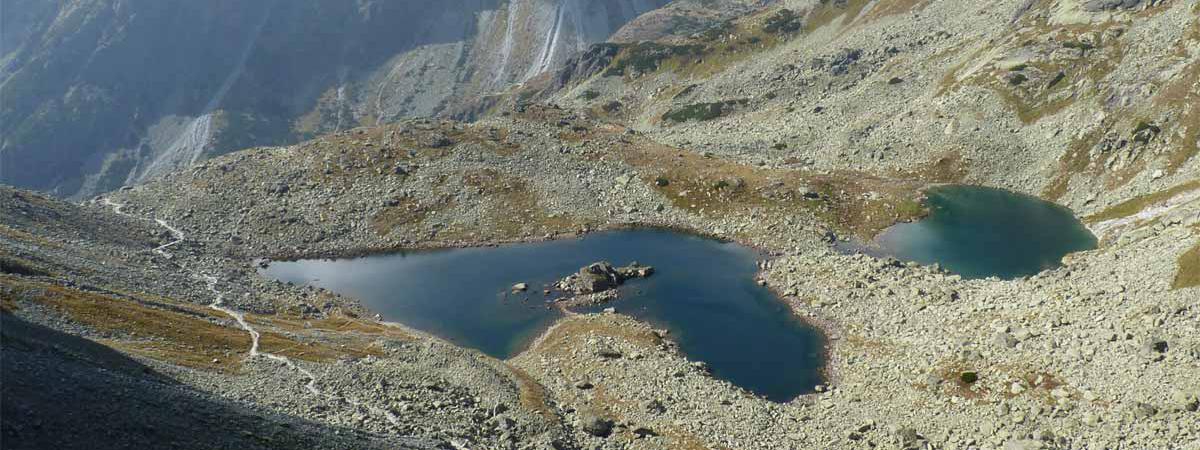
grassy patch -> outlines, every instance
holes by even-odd
[[[801,17],[792,10],[767,8],[760,12],[710,28],[685,44],[675,45],[651,43],[625,44],[604,74],[608,76],[625,76],[655,72],[659,70],[669,70],[680,76],[706,77],[721,71],[733,64],[772,48],[805,29]]]
[[[32,234],[20,229],[12,227],[6,224],[0,224],[0,237],[11,240],[21,242],[33,244],[50,248],[61,248],[64,246],[60,243],[51,241],[42,236]]]
[[[895,177],[882,177],[866,173],[845,171],[828,174],[812,173],[795,169],[769,169],[701,155],[651,143],[633,147],[621,154],[625,162],[639,169],[644,182],[671,202],[675,207],[699,215],[722,217],[741,214],[760,213],[775,216],[798,214],[817,218],[842,233],[871,238],[879,231],[897,222],[915,219],[925,213],[918,200],[919,190],[929,182],[951,182],[960,179],[963,172],[958,157],[948,155],[931,162],[924,171],[899,174]]]
[[[40,268],[36,265],[26,260],[8,256],[0,255],[0,273],[29,276],[41,276],[48,275],[48,272]]]
[[[976,383],[981,377],[980,370],[961,361],[946,361],[932,372],[943,382],[942,386],[945,392],[949,395],[971,400],[976,400],[984,398],[992,392],[981,383]]]
[[[1172,289],[1181,289],[1200,286],[1200,244],[1197,244],[1178,258],[1178,271],[1172,283]]]
[[[1087,170],[1091,162],[1089,154],[1091,148],[1100,138],[1102,134],[1100,131],[1093,131],[1074,141],[1059,159],[1059,167],[1054,177],[1043,191],[1042,196],[1052,201],[1058,200],[1067,192],[1070,180],[1074,174],[1081,173]]]
[[[879,0],[864,17],[865,20],[869,21],[891,16],[919,11],[929,4],[931,0]]]
[[[690,121],[706,121],[718,118],[729,113],[739,106],[743,106],[749,103],[749,99],[737,99],[717,102],[692,104],[670,110],[662,115],[662,120],[680,123]]]
[[[106,345],[128,353],[195,369],[228,373],[236,373],[251,344],[250,334],[236,326],[224,326],[217,321],[230,322],[230,318],[215,310],[185,303],[166,303],[119,298],[97,293],[81,291],[41,282],[15,282],[13,286],[25,293],[25,298],[53,309],[71,320],[106,336],[99,340]],[[271,331],[260,329],[260,345],[263,350],[292,358],[310,361],[329,361],[341,358],[364,356],[373,352],[346,346],[338,347],[312,342],[301,342]]]
[[[528,411],[534,412],[538,414],[548,421],[555,422],[559,419],[549,405],[549,398],[544,387],[526,372],[518,368],[508,365],[511,372],[518,387],[519,399],[521,407]]]
[[[786,8],[782,8],[766,19],[762,30],[767,33],[790,33],[798,31],[803,27],[803,19],[793,11]]]
[[[110,336],[105,343],[126,352],[191,368],[230,373],[236,372],[252,341],[244,330],[218,325],[211,320],[219,318],[214,314],[197,307],[181,306],[170,309],[143,305],[133,301],[41,283],[30,283],[23,286],[27,291],[31,300],[57,310],[73,321]]]
[[[502,174],[493,169],[480,169],[467,172],[462,175],[462,184],[475,189],[476,194],[484,197],[479,207],[483,210],[490,226],[479,227],[492,234],[492,238],[507,238],[561,233],[579,229],[580,224],[569,216],[549,214],[541,205],[537,193],[530,188],[528,182],[520,177]]]
[[[704,47],[700,45],[672,45],[649,42],[644,42],[624,46],[605,72],[604,76],[621,76],[652,72],[658,70],[665,60],[674,58],[698,56],[704,54]],[[619,45],[617,44],[602,44],[606,45]]]
[[[1174,173],[1200,152],[1200,93],[1196,86],[1200,83],[1200,63],[1195,63],[1184,70],[1188,75],[1163,88],[1151,103],[1160,111],[1178,112],[1179,116],[1175,123],[1176,132],[1163,134],[1168,138],[1169,148],[1173,149],[1168,156],[1166,169],[1168,173]]]
[[[962,66],[983,62],[990,65],[993,61],[978,61],[991,46],[982,47],[943,78],[939,95],[961,85],[971,85],[991,89],[1012,109],[1024,124],[1033,124],[1045,117],[1056,114],[1090,93],[1072,91],[1073,81],[1088,80],[1094,85],[1103,83],[1103,79],[1120,65],[1125,56],[1125,46],[1119,41],[1094,43],[1079,39],[1084,33],[1105,31],[1110,25],[1099,27],[1058,27],[1036,22],[1014,35],[1005,43],[999,44],[1010,53],[1019,49],[1050,53],[1057,47],[1064,47],[1078,50],[1077,54],[1067,58],[1044,61],[1030,61],[1010,69],[988,66],[961,80],[956,77]],[[1040,38],[1057,32],[1063,36],[1059,42],[1045,42]]]
[[[1131,134],[1131,137],[1136,143],[1147,144],[1155,138],[1162,131],[1160,127],[1152,123],[1149,123],[1145,121],[1139,121]]]
[[[389,234],[395,229],[402,226],[420,223],[433,212],[443,209],[450,206],[446,204],[436,205],[422,205],[410,196],[390,201],[383,209],[376,212],[371,219],[371,225],[378,235],[385,236]]]
[[[846,27],[852,24],[861,17],[863,22],[873,21],[886,17],[918,10],[928,4],[930,0],[879,0],[872,5],[872,0],[819,0],[818,5],[808,14],[804,27],[805,32],[810,32],[830,24],[834,24],[837,18],[841,18],[840,26]],[[862,11],[870,5],[870,10],[864,15]]]
[[[1136,197],[1108,208],[1100,212],[1084,218],[1086,223],[1096,223],[1131,216],[1153,205],[1167,200],[1179,194],[1200,188],[1200,180],[1194,180],[1165,190]]]
[[[538,341],[535,348],[528,350],[541,355],[554,356],[569,356],[573,350],[571,343],[597,336],[604,336],[629,342],[644,348],[654,348],[662,344],[662,339],[649,330],[643,327],[635,327],[610,324],[606,318],[593,316],[575,316],[562,319]]]

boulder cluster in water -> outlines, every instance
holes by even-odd
[[[636,262],[624,267],[615,267],[609,262],[596,262],[583,267],[576,273],[559,280],[555,285],[557,289],[579,295],[599,293],[614,289],[630,279],[649,277],[655,270],[650,266],[643,266]]]

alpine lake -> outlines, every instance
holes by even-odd
[[[320,259],[273,262],[261,271],[265,276],[285,282],[313,285],[356,298],[387,320],[398,322],[500,359],[511,358],[565,314],[542,289],[594,262],[607,261],[620,266],[634,261],[655,267],[652,277],[632,279],[618,287],[617,299],[610,303],[573,309],[582,313],[598,312],[607,307],[668,331],[688,358],[706,362],[713,375],[773,401],[789,401],[823,383],[825,337],[819,330],[799,319],[771,290],[754,282],[761,253],[741,245],[668,230],[637,229],[591,233],[575,239],[487,247],[415,251],[345,259]],[[966,278],[1016,278],[1056,266],[1066,253],[1095,248],[1096,240],[1068,209],[1035,198],[996,189],[965,186],[941,186],[927,191],[928,218],[888,228],[875,242],[883,254],[924,264],[936,263]],[[528,291],[513,291],[515,283],[527,283]]]

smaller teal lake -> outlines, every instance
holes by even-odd
[[[938,263],[948,270],[965,278],[983,278],[991,276],[1008,279],[1031,275],[1060,265],[1062,257],[1069,253],[1097,248],[1097,240],[1069,209],[1034,197],[997,189],[971,186],[941,186],[928,190],[926,204],[930,211],[929,216],[917,222],[894,225],[876,238],[876,243],[887,253],[900,259],[926,264]]]
[[[586,309],[591,312],[610,305],[622,313],[671,331],[670,336],[690,359],[706,362],[714,375],[774,401],[787,401],[823,382],[824,340],[820,332],[799,320],[770,290],[754,283],[759,253],[747,247],[670,231],[630,230],[596,233],[577,239],[484,248],[449,249],[336,260],[311,260],[272,263],[263,273],[278,280],[319,286],[354,297],[389,320],[399,322],[499,358],[511,358],[562,315],[542,292],[542,288],[596,260],[622,265],[635,261],[655,267],[653,277],[631,280],[620,288],[620,298],[608,305]],[[529,283],[529,292],[513,293],[510,288],[518,282]]]

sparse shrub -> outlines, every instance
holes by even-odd
[[[659,187],[664,187],[669,186],[670,182],[667,178],[660,176],[655,179],[655,185]]]
[[[605,76],[620,76],[632,73],[647,73],[657,70],[663,61],[675,56],[696,55],[702,53],[703,47],[699,45],[670,45],[648,42],[644,42],[623,47],[622,53],[605,72]]]
[[[699,38],[706,41],[715,41],[731,33],[735,27],[734,20],[730,19],[705,30],[699,34]]]
[[[22,260],[0,257],[0,273],[29,276],[42,276],[47,275],[47,273]]]
[[[978,374],[973,371],[965,371],[960,374],[960,380],[964,383],[969,385],[975,383],[978,379]]]
[[[785,8],[780,10],[767,19],[764,26],[763,31],[769,33],[791,33],[800,30],[803,25],[801,18],[792,10]]]
[[[590,101],[599,97],[600,93],[596,91],[589,89],[580,94],[579,98]]]
[[[1028,80],[1028,77],[1020,73],[1016,73],[1009,77],[1008,78],[1008,83],[1013,86],[1017,86],[1023,83]]]
[[[1082,53],[1091,50],[1096,47],[1090,43],[1081,41],[1065,41],[1062,45],[1066,48],[1079,50]]]
[[[1059,71],[1053,79],[1048,83],[1047,87],[1048,89],[1054,87],[1066,78],[1065,72]]]
[[[687,105],[677,109],[672,109],[663,115],[661,119],[676,122],[685,122],[690,120],[703,121],[711,120],[722,116],[735,107],[741,105],[746,105],[749,101],[745,99],[738,99],[719,102],[702,103]]]
[[[1135,128],[1132,133],[1133,140],[1138,143],[1146,144],[1153,140],[1161,131],[1161,128],[1154,124],[1143,121],[1140,121]]]

